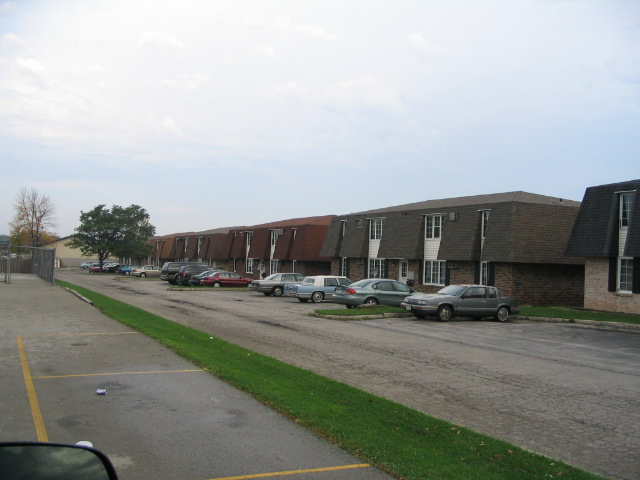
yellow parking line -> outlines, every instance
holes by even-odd
[[[20,359],[22,366],[23,374],[30,404],[38,441],[44,442],[48,442],[48,437],[39,405],[28,362],[22,339],[22,337],[18,337],[17,340]]]
[[[76,336],[99,335],[120,335],[135,334],[139,334],[139,332],[125,331],[120,332],[91,332],[69,333],[63,333],[41,334],[29,335],[29,337],[44,337],[65,336]]]
[[[302,474],[311,473],[332,471],[362,468],[370,467],[370,464],[355,464],[353,465],[349,465],[334,467],[319,468],[315,469],[298,470],[286,471],[267,473],[228,477],[221,477],[209,480],[240,480],[271,477]]]
[[[200,369],[190,369],[186,370],[180,370],[158,371],[144,371],[122,372],[108,372],[104,373],[82,374],[53,375],[47,376],[37,376],[31,378],[40,379],[65,378],[78,377],[100,376],[121,375],[148,374],[176,373],[202,372],[206,370]]]

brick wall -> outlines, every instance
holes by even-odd
[[[609,258],[587,258],[585,268],[585,283],[584,306],[590,309],[625,313],[640,314],[640,295],[636,294],[623,294],[608,291],[609,265]]]

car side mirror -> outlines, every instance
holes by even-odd
[[[67,480],[118,480],[117,475],[113,466],[107,457],[97,450],[85,446],[30,442],[2,442],[0,446],[0,470],[3,480],[19,480],[23,479],[38,480],[43,480],[63,478]]]

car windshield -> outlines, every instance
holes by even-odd
[[[465,291],[467,287],[465,286],[454,285],[450,285],[442,289],[437,292],[438,295],[447,295],[458,296],[463,292]]]

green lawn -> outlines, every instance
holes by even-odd
[[[584,480],[603,478],[596,475],[441,420],[327,378],[248,350],[84,288],[57,281],[61,285],[73,289],[89,299],[106,315],[149,336],[217,377],[243,391],[323,438],[395,477],[407,480],[441,479],[462,480],[512,479],[524,480],[559,478]]]

